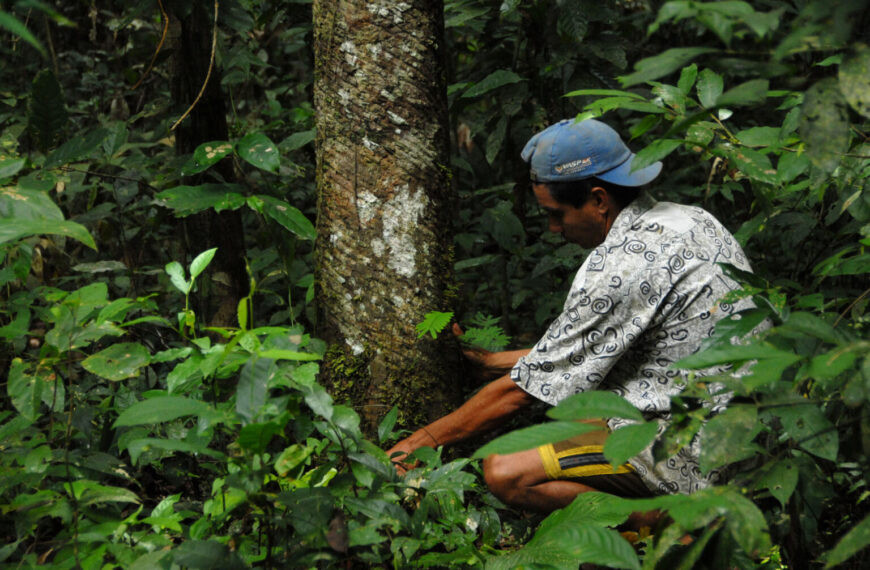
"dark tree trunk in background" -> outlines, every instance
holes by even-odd
[[[428,311],[448,309],[452,278],[451,187],[449,171],[446,93],[442,61],[443,5],[438,1],[389,2],[314,0],[318,213],[317,270],[318,336],[331,343],[323,369],[323,380],[338,398],[350,398],[369,431],[393,405],[398,405],[404,423],[414,425],[439,416],[455,406],[458,395],[458,352],[448,329],[436,342],[429,337],[418,340],[414,329]]]
[[[210,210],[184,219],[185,247],[190,258],[207,249],[217,247],[218,251],[210,269],[211,278],[207,286],[200,288],[198,313],[212,326],[233,326],[237,324],[237,302],[247,294],[248,282],[244,260],[245,253],[244,236],[240,213],[236,211],[215,212]],[[189,12],[172,14],[172,27],[173,69],[171,86],[174,109],[180,116],[196,98],[208,73],[213,33],[214,14],[211,2],[191,2]],[[229,140],[225,102],[220,86],[221,74],[215,65],[203,94],[191,112],[174,131],[176,152],[179,156],[191,153],[202,143],[218,140]],[[226,159],[211,168],[226,182],[233,182],[235,177],[230,159]],[[203,174],[184,179],[183,185],[197,185],[204,181]]]

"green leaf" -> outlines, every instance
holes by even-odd
[[[280,164],[280,157],[276,145],[263,133],[258,132],[249,134],[242,138],[236,145],[236,151],[242,159],[256,167],[274,173],[278,173]]]
[[[753,360],[769,359],[782,361],[791,364],[801,359],[800,355],[778,349],[767,343],[754,343],[746,345],[737,345],[707,350],[689,356],[673,364],[674,368],[699,369],[724,364],[738,364]]]
[[[145,347],[138,343],[119,343],[111,346],[86,358],[82,363],[83,367],[90,372],[108,380],[117,381],[138,376],[139,369],[149,364],[150,360],[150,353]]]
[[[636,93],[626,91],[610,89],[582,89],[578,90],[572,91],[564,95],[564,97],[587,96],[618,97],[633,98],[642,101],[647,101],[644,97]]]
[[[712,108],[716,106],[716,101],[722,93],[724,84],[722,76],[708,69],[705,69],[700,72],[696,88],[700,103],[706,108]]]
[[[233,152],[233,145],[226,141],[211,141],[198,145],[189,161],[181,168],[181,176],[189,176],[200,173],[204,171],[221,160],[225,157]]]
[[[26,373],[26,365],[18,358],[14,359],[8,372],[7,393],[13,405],[24,418],[32,421],[37,419],[43,391],[47,388],[42,378]]]
[[[21,38],[33,47],[38,50],[43,57],[47,57],[47,53],[45,49],[36,37],[30,32],[28,28],[11,14],[0,9],[0,27],[8,31],[14,36]]]
[[[794,405],[779,406],[771,409],[771,413],[779,417],[785,431],[801,448],[814,455],[836,462],[839,448],[839,438],[834,425],[828,420],[817,406],[811,403],[803,404],[795,401]]]
[[[508,116],[502,116],[497,123],[496,126],[489,135],[486,142],[486,151],[485,153],[487,162],[492,165],[499,152],[504,144],[508,120]]]
[[[508,454],[535,448],[545,444],[558,442],[591,431],[600,430],[600,427],[584,423],[565,421],[549,422],[518,430],[497,438],[477,450],[472,458],[484,458],[492,454]]]
[[[126,448],[131,457],[132,463],[136,465],[142,453],[155,449],[164,451],[188,453],[192,455],[204,455],[218,459],[225,459],[225,454],[215,450],[209,449],[205,443],[191,443],[186,441],[169,439],[155,438],[142,438],[131,441]]]
[[[178,186],[158,193],[155,198],[174,211],[176,216],[183,217],[212,208],[217,212],[225,210],[235,210],[246,204],[245,198],[242,194],[244,188],[236,184],[205,184],[198,186]]]
[[[106,486],[90,480],[80,479],[69,483],[64,483],[65,490],[70,494],[74,494],[79,505],[84,506],[92,504],[110,502],[117,502],[140,503],[138,496],[128,489],[110,486]]]
[[[476,83],[463,93],[462,97],[467,98],[476,97],[489,92],[502,86],[519,82],[524,81],[522,77],[511,71],[507,70],[496,70],[480,81]]]
[[[257,355],[262,358],[277,360],[306,361],[320,360],[324,357],[319,354],[280,349],[258,350]]]
[[[196,277],[202,273],[212,260],[218,248],[212,248],[201,253],[190,263],[190,278],[192,282]]]
[[[715,48],[697,47],[684,47],[680,48],[672,48],[655,56],[638,61],[635,66],[635,72],[629,75],[617,77],[624,88],[641,83],[659,79],[681,68],[692,60],[703,54],[717,52]]]
[[[853,527],[842,537],[834,548],[825,554],[824,558],[825,562],[825,568],[832,568],[846,561],[866,547],[870,542],[870,515]]]
[[[751,442],[761,429],[757,416],[757,410],[754,406],[744,405],[731,405],[723,412],[714,416],[703,428],[701,435],[701,448],[700,467],[703,473],[708,473],[713,469],[750,457],[760,449]]]
[[[433,311],[426,314],[423,321],[415,326],[419,338],[422,338],[425,334],[429,333],[434,340],[437,336],[447,325],[453,317],[453,312],[445,312]]]
[[[263,453],[275,435],[282,433],[283,427],[274,422],[268,422],[266,423],[254,423],[246,425],[240,430],[238,440],[239,445],[244,449],[254,453]]]
[[[722,107],[728,106],[753,105],[763,103],[766,99],[769,84],[768,80],[762,79],[754,79],[741,84],[721,94],[716,100],[716,106]]]
[[[17,158],[12,156],[0,155],[0,180],[11,177],[18,173],[24,166],[26,162],[26,157]]]
[[[27,119],[28,129],[40,150],[44,152],[55,145],[60,138],[63,130],[66,125],[68,116],[65,109],[61,87],[55,76],[50,70],[46,69],[39,72],[34,79],[28,106],[28,114]]]
[[[211,407],[204,402],[180,396],[160,396],[137,402],[122,412],[114,423],[114,427],[130,426],[166,422],[182,417],[192,415],[200,415],[211,411]]]
[[[771,184],[776,182],[777,173],[767,156],[757,151],[744,147],[732,150],[728,154],[729,157],[739,169],[751,179]]]
[[[806,145],[806,153],[812,163],[826,172],[831,172],[837,167],[843,154],[848,151],[850,139],[850,124],[846,105],[836,80],[829,78],[817,82],[806,91],[799,121],[799,132]]]
[[[275,461],[274,467],[276,472],[283,477],[289,472],[304,462],[314,452],[314,448],[299,444],[293,444],[282,451]]]
[[[852,108],[866,118],[870,118],[870,49],[867,45],[858,43],[854,45],[853,51],[838,69],[838,75],[839,87],[845,99]]]
[[[735,133],[735,137],[743,144],[747,146],[759,147],[776,146],[779,144],[781,129],[772,127],[753,127]]]
[[[11,186],[11,187],[0,188],[0,218],[19,218],[35,220],[64,220],[63,213],[47,192],[35,189]]]
[[[556,406],[546,413],[550,417],[559,420],[603,419],[612,418],[624,418],[642,421],[644,417],[639,410],[624,398],[612,392],[594,390],[577,394],[564,399]]]
[[[289,136],[280,143],[280,148],[286,152],[290,152],[301,148],[315,140],[317,131],[312,130],[294,133]]]
[[[312,241],[316,238],[316,229],[309,219],[298,209],[283,201],[267,195],[259,195],[248,199],[249,207],[273,219],[286,229],[300,238]]]
[[[110,130],[103,128],[98,128],[91,131],[86,136],[77,136],[67,141],[49,155],[44,164],[44,168],[50,169],[65,165],[83,159],[88,158],[103,145],[104,141],[112,134]]]
[[[677,86],[683,95],[688,95],[694,85],[698,75],[698,69],[696,64],[691,65],[683,68]]]
[[[172,261],[165,266],[165,271],[169,276],[172,283],[177,289],[186,295],[189,294],[192,286],[192,281],[188,282],[185,278],[184,269],[180,263],[176,261]]]
[[[59,235],[77,240],[92,249],[97,250],[94,239],[85,227],[75,222],[64,220],[40,219],[11,219],[3,218],[0,224],[0,243],[5,243],[25,237],[44,234],[49,235]]]
[[[771,494],[785,507],[788,500],[794,491],[797,485],[799,477],[799,468],[792,459],[783,459],[767,464],[768,469],[755,485],[755,490],[768,489]]]
[[[398,410],[397,406],[394,406],[384,417],[379,424],[377,429],[378,437],[378,441],[382,443],[390,436],[398,418]]]
[[[657,139],[643,149],[638,152],[631,165],[632,171],[640,170],[664,158],[671,153],[681,145],[683,141],[674,139]]]
[[[603,451],[606,459],[615,467],[625,464],[627,460],[637,455],[647,447],[656,438],[658,426],[657,422],[645,422],[625,426],[612,432],[606,439]]]
[[[245,424],[252,423],[265,403],[268,391],[269,379],[275,375],[277,368],[274,360],[263,358],[249,360],[242,369],[236,392],[236,411],[244,420]]]
[[[239,558],[236,553],[231,551],[229,547],[214,540],[198,540],[188,539],[181,543],[178,547],[171,551],[172,559],[176,565],[194,570],[211,570],[219,568],[223,570],[243,570],[249,567]]]

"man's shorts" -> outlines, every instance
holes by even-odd
[[[603,421],[589,421],[592,425],[601,426],[599,430],[587,432],[573,438],[539,447],[538,451],[548,478],[555,480],[568,480],[580,483],[599,491],[629,498],[653,496],[631,465],[627,464],[621,465],[615,470],[603,455],[603,447],[609,431]]]

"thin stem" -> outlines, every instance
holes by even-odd
[[[202,97],[210,79],[214,66],[218,29],[218,18],[219,0],[215,0],[214,5],[214,18],[212,44],[208,70],[200,90],[196,97],[184,114],[171,126],[170,131],[175,130],[178,125],[191,113]]]

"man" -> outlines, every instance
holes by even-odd
[[[592,119],[579,122],[563,120],[531,138],[521,156],[529,164],[535,197],[549,217],[549,230],[592,250],[577,273],[561,314],[531,350],[483,354],[486,369],[510,372],[492,381],[455,411],[418,430],[387,452],[399,458],[423,446],[447,445],[487,432],[539,399],[554,405],[569,395],[588,390],[609,390],[622,396],[640,410],[648,420],[668,421],[671,396],[681,392],[683,376],[669,365],[697,351],[702,340],[712,334],[716,320],[751,305],[747,300],[731,306],[718,301],[737,286],[716,264],[723,261],[747,270],[751,270],[738,243],[720,223],[702,209],[652,200],[641,188],[659,175],[662,163],[631,171],[635,157],[611,127]],[[690,493],[712,482],[699,472],[697,440],[663,463],[655,464],[649,448],[615,471],[601,455],[607,428],[578,438],[514,454],[489,456],[484,462],[485,479],[492,492],[507,504],[544,513],[566,506],[581,492],[596,490],[633,498],[661,493]],[[613,417],[606,422],[611,431],[627,422]]]

